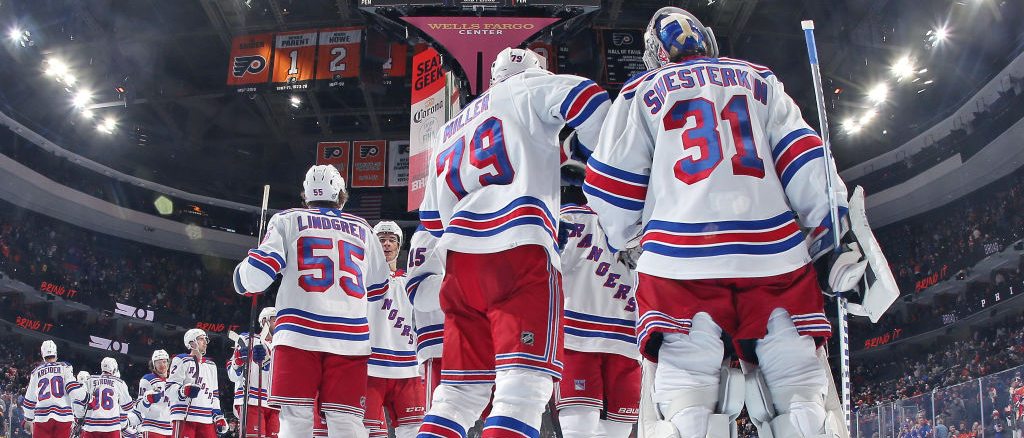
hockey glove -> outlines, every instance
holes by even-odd
[[[851,242],[842,245],[842,252],[826,257],[822,257],[815,262],[815,267],[818,272],[819,285],[825,293],[830,294],[846,292],[856,289],[859,282],[864,276],[868,263],[856,242]]]
[[[216,428],[217,433],[222,435],[228,432],[228,424],[225,418],[219,410],[215,411],[214,424]]]
[[[252,356],[254,363],[262,364],[267,357],[267,350],[265,346],[261,344],[253,345],[252,352]]]
[[[186,398],[189,399],[197,397],[201,391],[201,387],[197,385],[192,384],[182,385],[182,387],[180,390],[180,394],[182,398]]]
[[[162,392],[149,391],[145,393],[145,400],[148,405],[152,405],[159,402],[162,398]]]

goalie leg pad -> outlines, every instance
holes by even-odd
[[[724,354],[724,345],[721,340],[721,328],[704,312],[694,315],[689,334],[666,334],[659,350],[659,363],[655,374],[653,398],[662,417],[671,421],[682,438],[706,438],[710,419],[718,404],[721,360]]]
[[[753,385],[748,385],[747,401],[748,409],[756,424],[770,422],[774,437],[817,437],[825,435],[825,397],[827,389],[826,375],[817,356],[817,350],[813,338],[800,335],[787,312],[782,309],[776,309],[772,313],[768,323],[768,335],[757,342],[756,351],[760,366],[753,379]],[[756,375],[763,374],[763,382]]]

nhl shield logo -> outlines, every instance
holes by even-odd
[[[535,338],[534,333],[527,331],[523,331],[521,334],[521,342],[526,345],[531,346],[533,347]]]

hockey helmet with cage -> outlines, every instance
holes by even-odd
[[[500,52],[492,63],[490,85],[500,82],[512,76],[523,72],[531,68],[546,69],[547,65],[546,60],[541,56],[532,50],[507,47]]]
[[[306,202],[320,201],[339,202],[339,196],[345,187],[345,182],[335,166],[331,165],[314,165],[307,171],[303,184],[303,195]]]
[[[656,12],[649,23],[644,35],[645,50],[643,57],[644,62],[648,69],[656,69],[672,62],[676,62],[687,56],[701,55],[711,57],[717,57],[719,53],[718,45],[712,30],[704,25],[688,11],[674,7],[663,7]]]
[[[396,222],[392,221],[380,221],[373,227],[373,231],[376,236],[382,233],[386,233],[395,234],[398,238],[399,247],[401,247],[404,239],[404,235],[402,229]]]

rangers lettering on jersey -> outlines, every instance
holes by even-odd
[[[413,330],[413,310],[405,291],[406,277],[401,270],[392,275],[389,286],[385,292],[368,298],[370,309],[370,326],[371,350],[367,371],[370,376],[393,379],[409,378],[418,376],[415,334]]]
[[[637,306],[633,291],[634,277],[626,266],[616,260],[615,254],[605,245],[606,238],[595,212],[586,206],[566,205],[560,211],[561,221],[569,226],[570,230],[562,250],[563,289],[565,294],[564,320],[565,328],[565,348],[573,351],[617,354],[632,358],[638,357],[635,323]]]

